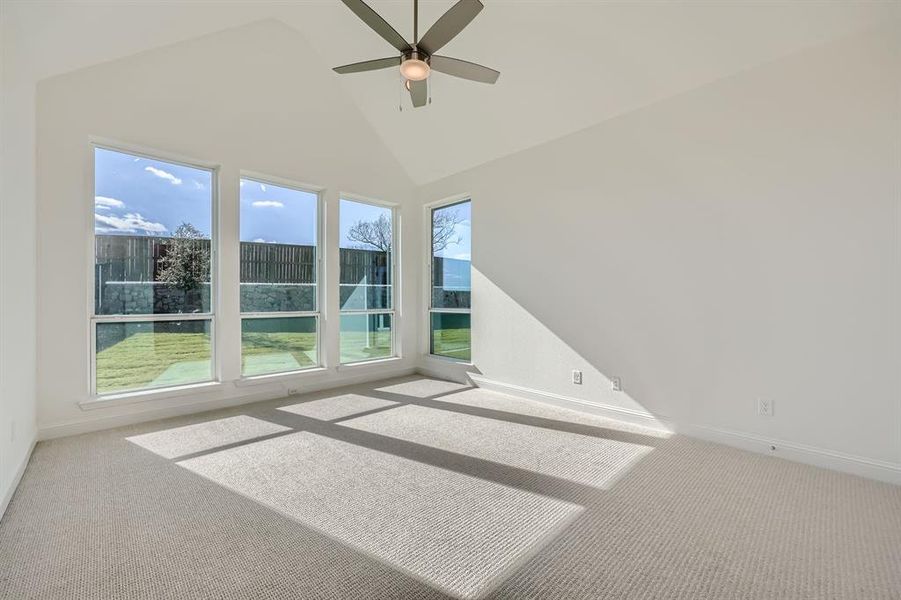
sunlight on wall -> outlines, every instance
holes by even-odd
[[[586,403],[638,412],[648,417],[647,425],[667,431],[669,427],[661,420],[656,420],[646,408],[625,391],[616,391],[610,378],[580,354],[494,282],[473,266],[473,292],[475,309],[473,315],[473,361],[485,378],[502,383],[530,382],[530,388],[579,400]],[[571,371],[575,369],[583,371],[582,385],[571,384]],[[585,322],[585,328],[590,328],[593,315],[588,313],[572,316]],[[559,305],[553,305],[548,310],[559,311]],[[603,344],[604,340],[599,338],[598,343]]]

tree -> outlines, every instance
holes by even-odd
[[[382,214],[377,220],[369,221],[358,221],[348,230],[347,239],[359,243],[364,248],[368,247],[385,252],[390,252],[392,247],[392,230],[390,218]],[[433,253],[440,252],[450,245],[458,243],[463,239],[456,232],[456,226],[462,223],[464,219],[457,210],[442,210],[433,213],[433,233],[432,237]]]
[[[447,246],[460,243],[463,237],[456,233],[456,226],[462,223],[464,219],[457,210],[442,210],[433,212],[432,235],[433,255],[447,248]]]
[[[377,220],[371,221],[358,221],[348,230],[347,237],[351,241],[359,243],[364,248],[368,246],[382,252],[390,252],[392,247],[392,227],[390,219],[387,215],[381,214]]]
[[[198,229],[189,223],[183,222],[174,232],[167,245],[166,252],[160,259],[157,280],[171,285],[186,291],[191,290],[197,290],[209,279],[210,271],[210,248],[209,243]]]

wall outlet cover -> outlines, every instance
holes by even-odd
[[[572,373],[572,383],[575,384],[581,385],[582,383],[582,371],[578,370],[573,370]]]
[[[774,404],[771,399],[761,398],[757,398],[757,411],[759,416],[772,417],[774,413]]]

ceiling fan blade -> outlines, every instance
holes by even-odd
[[[494,84],[498,79],[500,72],[478,64],[458,59],[437,55],[433,55],[430,59],[430,65],[432,69],[446,74],[465,79],[483,83]]]
[[[426,105],[428,97],[428,85],[427,80],[422,80],[420,81],[409,81],[408,88],[411,96],[413,107],[421,107]]]
[[[480,0],[460,0],[436,21],[417,44],[418,47],[428,54],[436,52],[463,30],[484,7]]]
[[[411,50],[411,46],[398,32],[370,7],[366,3],[361,0],[340,0],[365,23],[398,50],[403,53]]]
[[[398,56],[371,60],[354,63],[333,68],[334,71],[340,74],[346,74],[377,70],[398,66],[401,62],[401,57]]]

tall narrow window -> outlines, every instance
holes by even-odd
[[[242,376],[250,376],[289,372],[319,366],[318,324],[319,320],[318,265],[318,224],[319,196],[316,192],[245,178],[240,180],[240,306],[242,314]]]
[[[340,202],[340,362],[346,364],[394,356],[393,320],[394,316],[394,209],[383,206],[343,199]]]
[[[212,343],[214,299],[212,280],[214,269],[214,232],[212,214],[215,181],[211,170],[103,148],[94,147],[94,241],[93,390],[100,395],[205,382],[213,379]]]
[[[431,209],[431,263],[430,326],[430,354],[469,362],[471,358],[471,201],[466,201]]]

